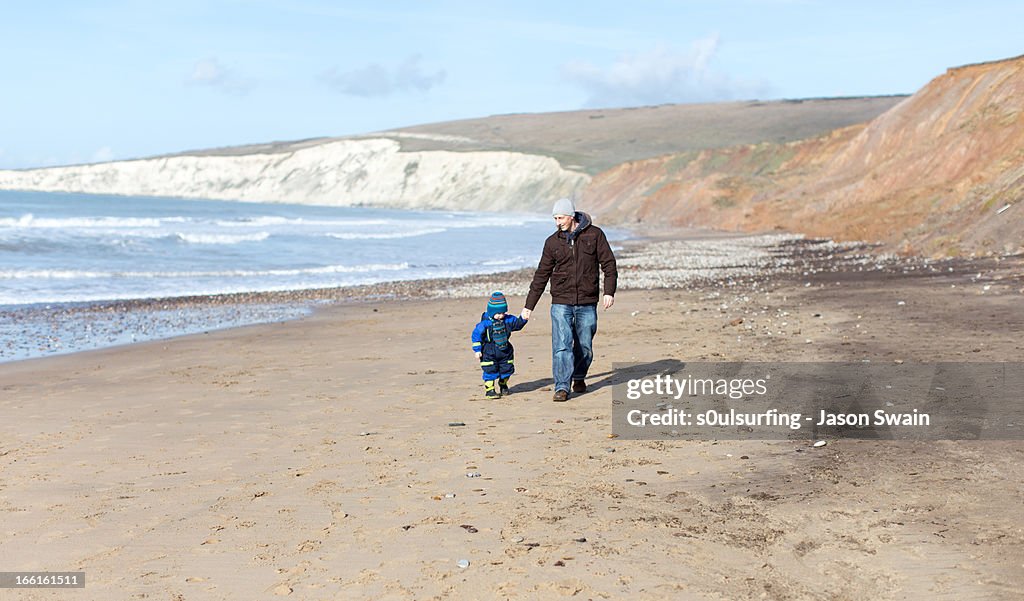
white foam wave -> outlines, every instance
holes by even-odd
[[[385,271],[398,271],[411,268],[407,262],[390,264],[336,265],[306,268],[259,270],[184,271],[96,271],[74,270],[0,270],[0,280],[50,279],[55,280],[115,278],[133,278],[137,279],[150,278],[191,278],[285,276],[359,273]]]
[[[164,223],[183,222],[184,218],[177,217],[167,218],[137,218],[115,217],[88,217],[54,218],[36,217],[30,213],[17,218],[0,218],[0,227],[27,229],[80,229],[103,228],[113,229],[122,228],[150,228],[159,227]]]
[[[237,235],[227,234],[191,233],[185,233],[179,232],[174,235],[179,240],[186,243],[211,245],[218,244],[236,244],[246,242],[257,242],[265,240],[270,236],[270,232],[261,232],[250,234],[241,234]]]
[[[498,259],[481,261],[479,265],[491,267],[514,266],[512,265],[519,266],[527,262],[525,258],[520,256],[507,259]]]
[[[258,217],[216,221],[215,224],[222,227],[260,227],[283,226],[313,226],[320,227],[325,226],[340,227],[389,225],[392,221],[377,219],[326,219],[322,220],[318,219],[290,218],[278,216],[258,216]]]
[[[438,215],[429,215],[417,221],[420,225],[433,226],[442,226],[448,229],[454,229],[484,227],[515,227],[527,224],[547,222],[548,220],[531,214],[513,213],[505,212],[501,213],[453,213]]]
[[[352,233],[348,232],[342,233],[330,233],[324,234],[328,237],[345,240],[391,239],[396,239],[413,237],[445,232],[445,228],[420,228],[422,229],[412,230],[401,232],[377,233]]]

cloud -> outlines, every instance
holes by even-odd
[[[321,79],[334,90],[344,94],[363,97],[382,97],[402,92],[413,91],[425,92],[442,83],[446,77],[445,70],[439,70],[433,73],[425,73],[420,64],[421,56],[417,54],[409,57],[393,68],[374,63],[353,70],[341,72],[335,66],[322,74]]]
[[[588,93],[587,106],[594,107],[653,105],[669,103],[705,102],[753,98],[765,93],[768,87],[764,82],[755,83],[739,81],[715,71],[711,64],[720,44],[719,36],[715,34],[692,42],[689,52],[680,52],[663,45],[645,54],[625,55],[606,69],[581,61],[570,62],[563,67],[563,75],[571,82],[580,86]]]
[[[242,77],[220,64],[219,60],[215,58],[208,58],[197,62],[188,80],[188,84],[210,87],[232,95],[247,95],[255,85],[253,81]]]

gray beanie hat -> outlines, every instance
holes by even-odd
[[[574,216],[575,212],[575,207],[573,201],[568,198],[561,198],[555,202],[552,211],[552,216],[559,216],[561,215]]]

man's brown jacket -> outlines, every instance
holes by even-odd
[[[541,257],[524,306],[532,312],[550,279],[551,304],[581,305],[598,303],[601,295],[599,289],[599,271],[604,273],[604,294],[614,296],[617,284],[616,260],[603,231],[592,224],[590,216],[578,211],[575,216],[579,226],[571,233],[557,231],[546,239]]]

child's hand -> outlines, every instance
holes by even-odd
[[[482,357],[482,352],[476,351],[478,352],[475,352],[476,357],[479,361]]]

